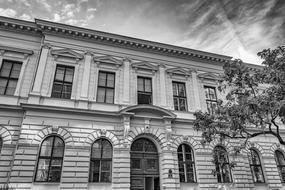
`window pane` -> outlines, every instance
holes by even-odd
[[[65,78],[64,81],[67,82],[72,82],[73,80],[73,75],[74,69],[72,68],[66,68],[65,74]]]
[[[48,159],[39,159],[37,172],[36,179],[34,180],[39,181],[47,181],[48,179],[48,174],[49,164],[50,160]]]
[[[180,182],[185,182],[185,174],[183,173],[179,173],[180,178]]]
[[[53,152],[53,156],[56,157],[63,157],[64,151],[64,144],[62,140],[58,137],[55,137],[54,147]]]
[[[112,168],[111,164],[111,161],[103,161],[102,159],[101,164],[101,170],[104,171],[111,171],[111,166]]]
[[[133,158],[131,160],[131,169],[141,169],[141,159],[137,159]]]
[[[181,99],[179,99],[180,111],[186,111],[186,99],[179,98]]]
[[[98,87],[97,98],[97,102],[104,102],[105,100],[105,88]]]
[[[145,145],[145,152],[157,152],[156,147],[151,141],[144,141]]]
[[[185,85],[183,84],[178,84],[178,95],[181,97],[185,97],[186,96],[185,89]]]
[[[178,92],[177,87],[177,83],[172,82],[174,83],[172,83],[173,91],[173,95],[176,96],[179,94],[176,92]]]
[[[64,75],[64,70],[66,70],[62,67],[57,66],[56,71],[56,73],[55,80],[62,81],[63,81]]]
[[[279,151],[274,152],[276,153],[276,157],[277,159],[278,165],[285,165],[285,161],[283,153]]]
[[[62,160],[52,160],[51,163],[49,175],[49,180],[47,181],[54,182],[60,182],[61,172]]]
[[[139,91],[144,91],[144,82],[143,78],[139,78],[137,79],[138,85],[137,83],[138,87],[137,86],[138,90]]]
[[[101,140],[97,141],[93,144],[92,149],[92,158],[101,158],[101,148],[100,141]]]
[[[115,77],[115,75],[110,73],[108,73],[107,77],[108,75],[107,82],[107,87],[114,87]]]
[[[209,98],[212,100],[216,100],[215,89],[213,88],[209,88]]]
[[[13,67],[10,77],[14,78],[18,78],[21,70],[21,64],[14,63],[13,66]]]
[[[114,101],[114,89],[106,89],[106,103],[113,103]]]
[[[102,143],[103,147],[103,152],[102,150],[103,153],[102,158],[112,158],[112,145],[106,140],[105,139]]]
[[[106,86],[106,76],[107,78],[106,73],[102,72],[99,72],[99,78],[98,85],[101,86]]]
[[[151,79],[145,79],[145,92],[152,92],[152,90],[151,85],[152,87],[151,83]]]
[[[111,176],[110,172],[102,172],[101,175],[101,182],[111,182]]]
[[[10,79],[8,83],[8,85],[6,89],[6,95],[14,95],[17,83],[17,80],[12,80]]]
[[[9,77],[10,72],[12,67],[12,63],[10,62],[8,62],[4,61],[2,65],[1,70],[0,76],[3,77]]]
[[[152,100],[151,94],[139,93],[138,94],[138,104],[151,104]]]
[[[179,110],[179,98],[174,97],[174,108],[175,110]]]
[[[264,182],[263,178],[263,174],[262,171],[261,166],[251,166],[251,171],[253,175],[254,181],[255,182],[259,183],[263,183]]]
[[[53,142],[54,137],[49,137],[45,139],[43,143],[42,143],[40,156],[51,156],[51,154]]]
[[[158,168],[158,164],[156,159],[147,159],[147,164],[146,162],[147,169],[153,170],[157,170]]]
[[[54,82],[56,83],[53,84],[53,88],[52,95],[51,96],[55,98],[61,98],[62,86],[63,88],[62,84]]]
[[[62,98],[70,99],[72,90],[72,85],[70,84],[65,84],[63,85]]]
[[[6,79],[1,79],[0,77],[0,94],[4,94],[5,92],[5,91],[7,84],[8,80]]]
[[[98,161],[93,162],[92,160],[90,167],[90,180],[88,181],[93,182],[99,182],[99,174],[100,162]]]

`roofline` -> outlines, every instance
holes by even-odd
[[[70,36],[70,37],[75,38],[88,39],[88,41],[96,41],[96,43],[100,43],[132,49],[143,51],[147,51],[153,53],[162,54],[170,56],[178,56],[182,58],[203,59],[216,62],[226,62],[231,61],[232,57],[193,49],[162,43],[135,38],[111,33],[84,28],[50,21],[39,19],[37,19],[33,22],[27,21],[6,17],[0,16],[0,28],[11,29],[15,32],[15,27],[18,31],[33,31],[37,33]]]

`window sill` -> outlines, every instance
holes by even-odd
[[[99,184],[104,184],[102,185],[107,184],[105,185],[109,184],[112,184],[112,182],[87,182],[92,185]]]
[[[60,182],[33,182],[34,185],[60,185]]]

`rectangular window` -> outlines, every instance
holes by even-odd
[[[12,61],[8,60],[3,60],[3,61],[0,72],[0,94],[5,95],[14,95],[16,88],[17,84],[21,69],[21,62]]]
[[[187,111],[187,101],[185,85],[184,83],[176,82],[172,82],[173,90],[173,97],[174,105],[174,109],[180,111]]]
[[[74,67],[67,66],[61,65],[57,65],[56,70],[51,97],[56,98],[60,98],[69,99],[71,98],[72,88],[73,79],[74,73]]]
[[[138,77],[137,80],[138,96],[138,104],[152,104],[152,82],[151,78],[142,77]]]
[[[213,114],[215,109],[216,109],[217,104],[217,100],[216,91],[214,87],[204,86],[205,93],[206,97],[207,110],[209,114]]]
[[[114,99],[115,83],[115,73],[105,72],[101,71],[99,72],[98,87],[97,98],[97,102],[110,103],[114,103]]]

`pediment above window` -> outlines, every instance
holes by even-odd
[[[131,64],[132,68],[136,69],[137,70],[139,69],[153,71],[151,72],[156,72],[158,70],[158,66],[156,66],[152,64],[148,63],[150,62],[143,61],[141,62],[136,62]]]
[[[120,113],[120,114],[125,115],[132,115],[136,117],[156,118],[160,118],[162,119],[166,118],[171,119],[175,119],[176,117],[176,115],[170,111],[160,107],[152,105],[144,104],[139,105],[131,106],[121,110]]]
[[[177,75],[188,77],[191,75],[188,70],[186,70],[182,68],[178,67],[179,68],[171,68],[166,70],[166,74],[167,72],[170,76]]]
[[[83,59],[84,56],[83,55],[72,50],[68,48],[64,48],[66,49],[61,49],[51,50],[51,55],[52,55],[56,58],[60,57],[64,58],[73,59],[78,60],[76,61]]]
[[[201,79],[212,80],[216,81],[221,78],[220,77],[220,76],[216,74],[208,72],[206,73],[201,73],[196,76],[199,76],[197,77]]]
[[[21,58],[25,58],[34,53],[32,50],[30,50],[18,48],[7,46],[1,46],[0,44],[0,55],[3,56],[9,56]]]
[[[112,65],[118,67],[122,65],[123,63],[122,61],[111,56],[107,55],[105,56],[98,56],[93,58],[94,60],[94,62],[96,62],[98,66],[103,65]]]

